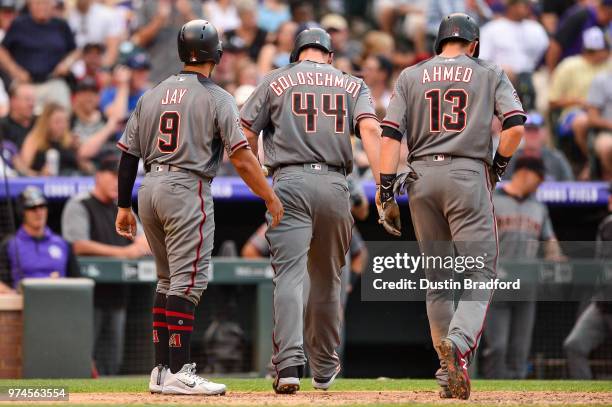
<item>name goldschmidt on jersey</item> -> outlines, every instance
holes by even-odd
[[[320,86],[328,88],[334,87],[346,89],[344,90],[356,98],[363,83],[345,75],[331,73],[317,72],[297,72],[287,73],[270,82],[270,87],[277,96],[281,96],[287,89],[300,85]]]

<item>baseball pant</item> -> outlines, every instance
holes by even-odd
[[[532,336],[535,317],[536,305],[535,301],[497,302],[493,301],[490,306],[485,327],[484,336],[486,344],[482,354],[483,362],[481,367],[484,377],[488,379],[524,379],[527,375],[527,363],[532,340]]]
[[[209,181],[191,173],[162,171],[164,172],[151,172],[146,175],[138,192],[139,214],[145,234],[155,259],[158,277],[157,292],[162,294],[178,296],[197,304],[208,283],[210,259],[213,247],[214,231],[214,223],[213,200]]]
[[[421,250],[426,255],[443,256],[485,256],[484,269],[468,269],[463,272],[464,277],[479,282],[489,281],[495,277],[497,257],[497,233],[487,167],[482,161],[458,157],[447,157],[440,161],[434,161],[432,155],[412,162],[412,166],[420,178],[409,185],[409,204],[414,228]],[[438,353],[441,339],[447,337],[456,345],[463,359],[469,364],[478,345],[492,290],[465,290],[459,294],[445,289],[427,289],[426,305],[433,345]],[[442,282],[455,277],[447,270],[428,268],[424,271],[429,282]],[[439,385],[444,386],[448,384],[446,366],[442,364],[436,375]]]
[[[589,354],[602,343],[608,335],[612,335],[612,314],[602,313],[595,303],[591,303],[580,316],[564,343],[564,347],[567,357],[569,376],[573,379],[580,379],[589,380],[593,377],[589,362]]]
[[[270,244],[272,266],[274,270],[274,298],[273,363],[278,371],[291,366],[305,365],[304,342],[306,343],[312,374],[316,377],[330,377],[340,363],[336,350],[340,342],[341,306],[341,273],[349,246],[353,221],[350,209],[348,186],[345,176],[328,170],[325,165],[318,165],[313,168],[306,166],[288,166],[276,171],[274,178],[274,189],[285,207],[285,214],[279,225],[268,229],[266,236]],[[310,288],[306,306],[303,300],[303,285],[306,271],[309,276]]]

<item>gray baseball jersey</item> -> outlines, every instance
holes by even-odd
[[[376,117],[369,90],[362,80],[342,72],[328,64],[322,64],[309,61],[301,61],[273,71],[267,75],[241,109],[241,118],[243,126],[258,134],[264,129],[264,140],[265,164],[271,168],[285,165],[317,162],[352,169],[353,161],[350,134],[358,133],[357,122],[364,117]]]
[[[124,133],[117,145],[123,151],[143,159],[146,168],[150,168],[138,192],[139,213],[145,234],[155,258],[158,277],[157,293],[182,297],[197,304],[203,291],[207,287],[209,266],[213,245],[215,225],[210,181],[215,175],[223,156],[223,148],[230,155],[241,148],[248,148],[248,143],[240,126],[238,110],[232,96],[202,75],[189,72],[183,72],[168,78],[142,96],[129,120]],[[170,171],[171,166],[178,167],[181,171]]]
[[[211,178],[215,176],[223,156],[223,147],[229,155],[248,144],[239,122],[239,114],[233,97],[207,77],[189,72],[182,72],[166,79],[142,96],[130,118],[121,139],[117,144],[120,149],[135,156],[142,158],[146,167],[154,163],[172,165],[192,172],[203,177]]]
[[[523,258],[534,258],[537,254],[538,245],[533,242],[548,241],[556,238],[553,230],[547,207],[532,196],[521,199],[510,195],[502,189],[496,191],[494,195],[494,202],[500,246],[500,256],[510,258],[519,256]]]
[[[492,141],[490,127],[493,117],[497,116],[502,123],[512,116],[525,115],[519,98],[506,74],[498,67],[490,63],[465,55],[454,58],[446,58],[438,56],[406,69],[400,74],[384,120],[383,125],[397,132],[398,139],[406,135],[410,153],[408,160],[424,155],[441,154],[479,159],[491,164],[492,158]]]

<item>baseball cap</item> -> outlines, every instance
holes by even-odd
[[[139,52],[130,56],[127,60],[125,64],[128,67],[134,70],[150,70],[151,66],[150,62],[147,56],[144,52]]]
[[[545,179],[545,169],[543,161],[540,158],[531,156],[522,156],[517,159],[514,169],[515,173],[521,169],[529,170],[537,174],[540,178]]]
[[[327,14],[322,18],[321,23],[321,27],[327,31],[332,30],[343,31],[349,27],[345,18],[338,14]]]
[[[527,117],[527,119],[524,125],[526,127],[537,128],[541,128],[544,124],[544,118],[539,113],[534,111],[535,112],[530,112]]]
[[[608,48],[604,33],[599,27],[592,27],[582,32],[583,46],[583,50],[588,51],[598,51],[603,50]]]
[[[111,151],[108,151],[101,154],[96,161],[96,172],[103,172],[107,171],[116,173],[118,172],[119,158],[117,154]]]
[[[47,206],[47,201],[43,193],[38,187],[34,186],[27,186],[22,192],[19,196],[19,200],[20,204],[23,209],[29,209],[40,206]]]
[[[99,90],[99,89],[98,85],[94,79],[90,77],[87,77],[77,83],[74,88],[74,93],[88,91],[96,92],[96,94]]]

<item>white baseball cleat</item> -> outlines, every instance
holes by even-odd
[[[168,370],[166,366],[160,364],[153,369],[150,376],[149,389],[151,393],[162,393],[164,381]]]
[[[226,393],[226,385],[215,383],[199,376],[195,372],[195,363],[188,364],[185,364],[180,371],[174,374],[169,369],[166,374],[162,391],[163,394],[192,395],[222,395]]]
[[[312,380],[312,385],[315,389],[320,390],[327,390],[330,388],[338,374],[339,374],[341,369],[340,365],[338,365],[335,371],[331,377],[325,378],[321,378],[313,377]]]

